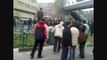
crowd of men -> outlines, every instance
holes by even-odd
[[[70,60],[74,59],[75,60],[75,55],[76,47],[79,43],[79,53],[80,51],[79,57],[81,58],[85,58],[85,45],[88,38],[89,32],[90,27],[89,26],[84,20],[80,22],[76,20],[73,18],[69,18],[68,20],[60,19],[50,19],[50,18],[48,19],[43,17],[42,7],[41,9],[40,7],[40,11],[37,12],[38,18],[39,19],[33,21],[37,21],[33,24],[35,24],[34,30],[35,42],[31,53],[30,55],[32,60],[34,57],[35,51],[37,50],[37,46],[39,46],[38,57],[39,58],[43,58],[42,53],[43,47],[45,40],[48,44],[49,35],[48,28],[48,26],[53,26],[52,30],[50,30],[54,35],[54,43],[53,47],[54,45],[53,51],[55,54],[59,52],[60,52],[61,46],[62,48],[61,60],[65,60],[69,59]],[[30,26],[32,25],[32,21],[30,18],[28,21],[28,27],[29,25],[28,29],[30,30]],[[70,50],[70,53],[67,52]],[[69,53],[69,58],[68,56]]]

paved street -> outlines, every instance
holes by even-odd
[[[14,55],[13,53],[14,57],[14,60],[60,60],[61,54],[61,52],[56,54],[54,54],[52,49],[54,48],[51,46],[47,46],[45,47],[44,47],[42,56],[43,55],[44,56],[44,58],[38,59],[37,58],[37,53],[39,52],[36,51],[34,59],[30,59],[30,55],[31,51],[25,52],[19,52],[17,48],[15,49],[14,50]],[[85,54],[85,59],[82,59],[78,58],[79,50],[77,46],[76,53],[76,60],[93,60],[93,55],[91,55],[92,49],[94,48],[90,47],[86,47],[85,53],[86,55]]]

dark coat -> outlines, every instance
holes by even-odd
[[[43,18],[43,12],[41,11],[37,11],[37,17],[38,19]]]
[[[81,25],[80,28],[79,35],[78,42],[81,43],[87,40],[87,35],[85,33],[85,29],[86,29],[84,25]]]
[[[62,46],[71,46],[72,45],[71,42],[71,33],[70,28],[66,27],[64,27],[63,34],[62,42]]]

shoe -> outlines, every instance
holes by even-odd
[[[34,57],[32,56],[29,58],[34,59]]]
[[[79,56],[79,58],[86,58],[83,56]]]
[[[31,54],[30,57],[31,59],[35,59],[34,58]]]
[[[38,58],[43,58],[43,56],[38,56]]]
[[[53,52],[55,54],[58,52]]]

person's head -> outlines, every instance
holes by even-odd
[[[75,22],[74,18],[69,18],[69,20],[72,26]]]
[[[39,18],[39,23],[44,23],[45,22],[45,18],[41,18],[40,20]]]
[[[70,21],[68,19],[66,22],[65,20],[65,25],[68,25],[66,26],[70,25]]]
[[[39,9],[42,10],[42,8]]]
[[[28,18],[28,20],[31,20],[31,18]]]
[[[63,25],[64,23],[62,20],[59,24]]]

